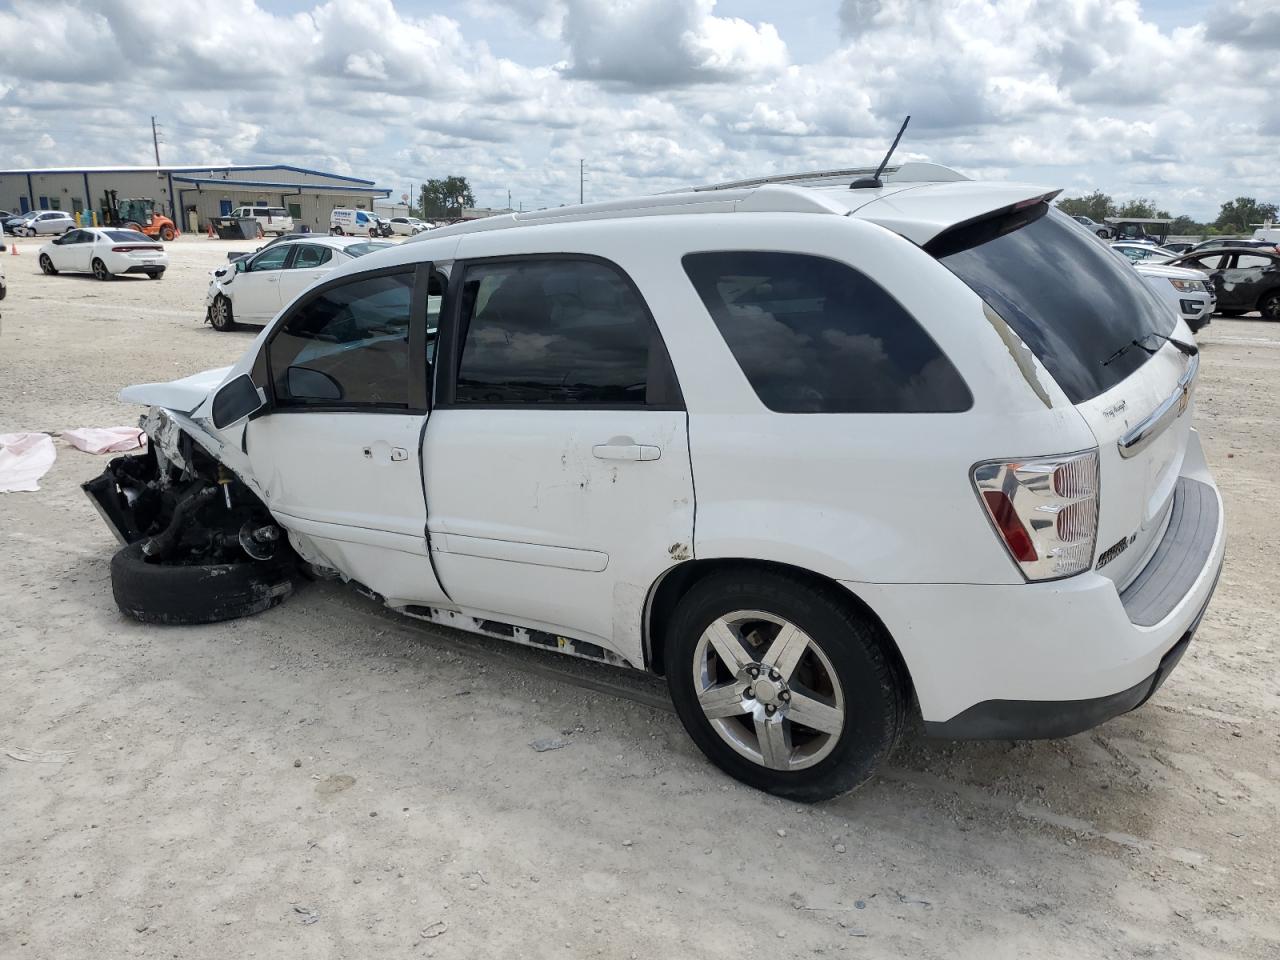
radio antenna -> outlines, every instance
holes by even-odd
[[[888,151],[873,176],[859,178],[850,184],[850,189],[880,188],[884,186],[881,176],[909,123],[911,118],[908,114],[904,120]]]

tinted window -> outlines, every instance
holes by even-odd
[[[332,250],[326,247],[309,244],[298,245],[290,268],[297,269],[303,269],[319,267],[330,260],[332,255]]]
[[[357,405],[407,407],[409,398],[410,357],[408,348],[412,273],[358,280],[326,291],[296,312],[270,343],[269,360],[277,403],[326,401]]]
[[[1266,268],[1272,266],[1275,262],[1272,258],[1256,254],[1238,254],[1235,266],[1238,268]]]
[[[124,242],[135,242],[154,243],[154,240],[137,231],[125,230],[109,230],[104,232],[105,236],[113,241]],[[91,234],[88,238],[92,239]]]
[[[251,262],[248,269],[254,271],[278,270],[283,268],[284,262],[290,251],[290,245],[282,245],[270,247],[255,257]]]
[[[772,411],[792,413],[844,413],[953,412],[967,409],[973,400],[955,368],[913,318],[878,285],[846,264],[815,256],[775,252],[713,252],[685,255],[684,269],[759,399]]]
[[[657,337],[645,305],[623,276],[611,266],[581,259],[476,265],[466,270],[461,307],[465,334],[454,395],[457,403],[645,405],[647,395],[651,347]]]
[[[1042,204],[946,232],[925,246],[1004,318],[1054,377],[1072,403],[1082,403],[1120,383],[1150,359],[1148,351],[1131,345],[1135,339],[1153,348],[1152,334],[1170,335],[1176,319],[1143,279],[1102,245],[1081,234],[1064,215]]]
[[[387,241],[370,241],[350,244],[343,248],[344,252],[350,256],[355,257],[359,257],[378,250],[385,249],[395,245]]]

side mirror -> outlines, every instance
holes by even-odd
[[[341,400],[344,394],[339,383],[326,373],[301,366],[290,366],[286,372],[286,384],[290,396],[297,399],[320,400]]]
[[[215,394],[212,406],[212,418],[214,426],[219,429],[233,425],[261,409],[267,404],[265,391],[255,385],[248,374],[244,374],[223,385]]]
[[[54,238],[51,242],[55,245],[62,245],[64,241],[62,235]]]

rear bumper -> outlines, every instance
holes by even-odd
[[[1188,645],[1214,592],[1225,554],[1225,526],[1219,494],[1203,462],[1197,435],[1192,431],[1173,512],[1162,542],[1137,578],[1121,593],[1110,579],[1094,571],[1056,582],[1023,584],[845,584],[878,614],[900,649],[910,674],[928,732],[951,738],[1035,738],[1071,735],[1140,705],[1159,688]]]

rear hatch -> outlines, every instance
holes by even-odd
[[[1168,523],[1175,487],[1187,447],[1191,417],[1188,404],[1198,362],[1194,346],[1175,346],[1177,319],[1134,269],[1082,228],[1042,200],[1023,203],[945,230],[924,246],[993,308],[1032,350],[1088,424],[1099,443],[1099,511],[1094,566],[1122,589],[1137,575],[1158,544]],[[1013,456],[1069,453],[1048,449],[1008,452]]]

